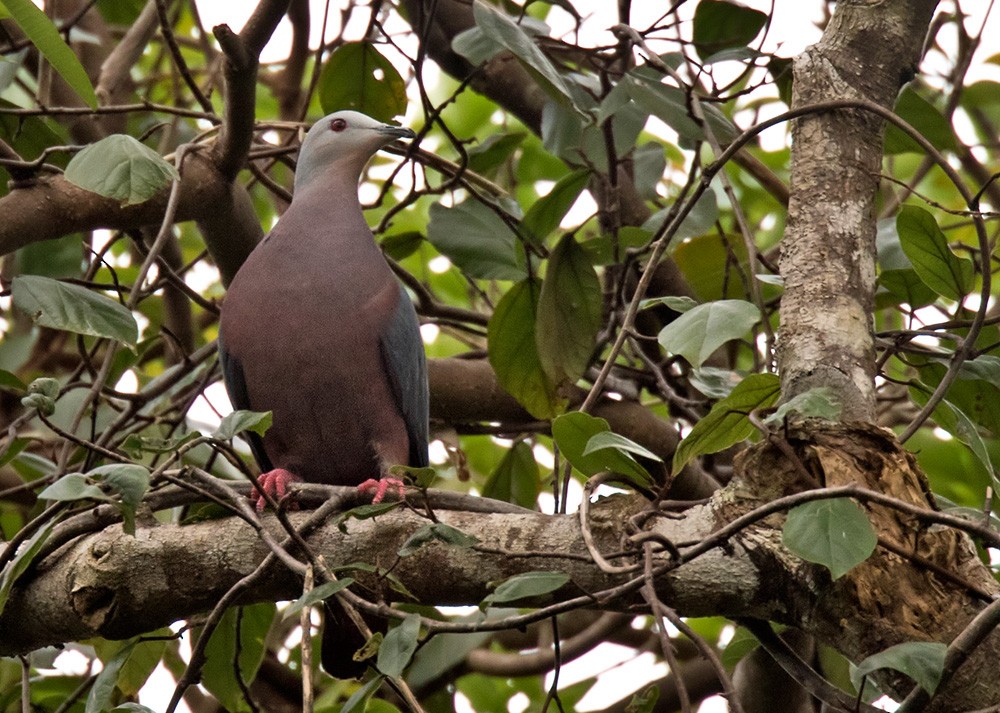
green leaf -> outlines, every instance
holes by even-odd
[[[975,270],[971,259],[957,257],[949,247],[946,239],[931,213],[917,206],[904,205],[898,214],[896,225],[903,251],[912,263],[914,269],[926,285],[942,296],[956,300],[962,299],[972,289]]]
[[[379,243],[385,253],[395,260],[400,261],[411,255],[418,250],[424,240],[423,234],[417,231],[406,231],[406,232],[390,234],[383,237],[379,240]]]
[[[759,640],[747,630],[742,627],[737,627],[732,639],[726,646],[721,655],[721,660],[727,669],[731,670],[747,655],[760,646]]]
[[[661,458],[644,447],[625,437],[610,431],[605,431],[596,434],[589,439],[583,453],[584,456],[606,449],[613,449],[623,453],[627,453],[647,458],[658,462],[662,462]]]
[[[76,94],[91,108],[96,108],[97,102],[95,91],[86,71],[73,51],[65,42],[53,22],[30,0],[3,0],[4,5],[14,20],[39,51]]]
[[[346,577],[334,581],[328,582],[314,588],[290,604],[282,613],[282,619],[285,620],[297,615],[305,608],[321,602],[325,600],[354,583],[354,579]]]
[[[398,625],[389,630],[385,636],[379,649],[376,667],[379,671],[391,678],[399,678],[410,661],[417,647],[420,630],[420,616],[416,614],[410,614]]]
[[[738,47],[745,47],[754,39],[767,22],[769,15],[739,4],[722,0],[701,0],[696,7],[693,23],[693,40],[700,58],[704,60],[723,50]]]
[[[535,508],[540,489],[540,472],[531,447],[526,441],[520,440],[508,449],[487,480],[482,492],[483,497],[517,504],[527,508]]]
[[[566,400],[558,394],[557,385],[545,374],[539,354],[536,339],[536,307],[540,290],[538,281],[526,280],[514,285],[497,304],[488,326],[488,355],[501,387],[519,401],[535,418],[546,419],[553,417],[565,408]]]
[[[114,134],[87,146],[71,159],[65,170],[66,180],[99,195],[116,200],[123,206],[140,204],[157,194],[173,180],[179,180],[176,168],[153,150],[132,137],[124,134]]]
[[[539,199],[529,208],[522,221],[522,226],[528,235],[540,244],[548,235],[559,227],[562,220],[585,188],[590,178],[590,172],[586,170],[577,170],[565,176],[556,183],[547,195]]]
[[[564,235],[551,255],[539,299],[535,331],[536,343],[542,367],[549,379],[556,383],[574,383],[584,374],[592,359],[597,336],[603,321],[603,296],[600,280],[586,252],[571,235]]]
[[[437,250],[447,257],[460,269],[471,277],[479,278],[517,281],[527,277],[523,256],[519,252],[516,236],[509,226],[492,210],[476,200],[470,199],[452,208],[436,203],[430,207],[430,221],[427,228],[427,238]]]
[[[244,410],[237,410],[223,418],[217,430],[213,433],[213,437],[220,440],[229,440],[240,433],[246,431],[250,431],[258,435],[263,436],[272,424],[273,418],[271,411],[259,412]]]
[[[819,418],[831,421],[839,420],[842,410],[842,404],[832,388],[823,386],[813,388],[796,396],[779,406],[774,413],[764,419],[764,423],[770,425],[782,424],[793,413],[797,414],[799,418]]]
[[[552,592],[556,591],[571,581],[569,575],[563,572],[543,571],[534,571],[514,576],[500,583],[493,592],[482,601],[479,607],[484,608],[498,604],[511,603],[527,599],[533,599]]]
[[[883,270],[878,277],[878,282],[894,300],[893,304],[907,304],[914,308],[918,308],[931,304],[936,298],[936,293],[922,281],[916,270],[909,268],[905,269]]]
[[[697,456],[720,451],[749,438],[756,430],[747,415],[755,410],[772,406],[780,395],[780,381],[777,376],[770,374],[755,374],[749,376],[733,389],[729,396],[718,402],[706,416],[697,423],[679,445],[675,453],[672,466],[673,473],[677,473],[688,461]]]
[[[678,313],[684,313],[696,307],[699,303],[691,297],[685,296],[667,296],[661,297],[643,299],[640,304],[640,309],[647,309],[662,305]]]
[[[824,565],[829,569],[834,580],[838,579],[855,566],[866,560],[876,550],[877,536],[866,514],[857,504],[847,498],[832,498],[805,503],[790,510],[783,531],[783,542],[788,549],[804,560]]]
[[[120,649],[114,657],[104,663],[103,669],[97,676],[88,694],[86,704],[85,713],[100,713],[108,709],[112,703],[119,673],[138,642],[138,639],[133,639]]]
[[[625,708],[625,713],[653,713],[659,697],[659,689],[655,684],[651,684],[634,694],[628,703]]]
[[[407,557],[415,553],[423,546],[435,541],[441,542],[445,544],[465,548],[471,547],[479,542],[478,538],[468,535],[460,530],[442,523],[434,523],[421,526],[411,534],[398,551],[399,557]]]
[[[552,423],[552,435],[562,454],[578,471],[589,477],[603,471],[611,471],[627,478],[640,487],[649,487],[653,482],[652,476],[626,451],[619,447],[605,447],[598,440],[598,447],[587,454],[588,446],[594,437],[602,433],[611,433],[607,420],[577,411],[558,416]]]
[[[275,603],[268,602],[249,606],[231,608],[223,616],[208,642],[205,653],[206,661],[202,675],[202,685],[230,711],[245,711],[249,710],[235,676],[237,666],[242,680],[248,684],[254,679],[265,652],[265,641],[276,611]]]
[[[659,118],[678,133],[681,138],[691,141],[700,141],[705,139],[705,132],[690,114],[686,93],[681,89],[663,84],[658,81],[651,81],[639,75],[632,73],[623,80],[630,97],[642,110]],[[735,138],[739,133],[730,120],[715,107],[703,101],[701,106],[705,119],[718,141],[724,144]]]
[[[80,334],[113,339],[134,347],[138,339],[138,328],[135,319],[129,310],[118,302],[98,293],[83,287],[40,276],[21,275],[13,278],[12,291],[14,304],[41,326]]]
[[[956,137],[949,121],[939,110],[910,87],[906,87],[900,93],[894,108],[894,113],[907,122],[935,147],[940,151],[954,150],[958,144]],[[923,155],[926,151],[909,135],[891,123],[887,123],[884,141],[884,153],[889,154],[914,153]]]
[[[94,499],[102,501],[110,501],[111,499],[101,488],[88,482],[87,476],[80,473],[69,473],[60,478],[40,492],[38,496],[40,499],[69,502],[87,499]]]
[[[669,352],[683,356],[695,367],[701,366],[715,351],[728,341],[742,337],[761,319],[760,311],[754,304],[741,300],[721,300],[696,306],[680,316],[661,330],[658,337],[660,344]]]
[[[941,680],[948,648],[944,643],[914,641],[898,644],[864,659],[851,673],[851,681],[859,690],[862,678],[879,669],[890,669],[898,671],[908,676],[929,693],[933,694]]]
[[[405,113],[407,104],[405,83],[393,64],[370,42],[348,42],[335,49],[326,60],[319,79],[319,100],[324,113],[348,109],[359,111],[385,123],[398,115]]]
[[[27,386],[19,377],[7,370],[0,369],[0,388],[15,391],[23,392],[27,390]]]
[[[36,558],[57,524],[57,520],[53,519],[33,536],[23,545],[14,558],[0,574],[0,613],[2,613],[8,601],[12,588],[16,582],[28,569]]]
[[[515,151],[524,141],[527,136],[526,132],[494,133],[468,150],[469,168],[478,173],[484,174],[489,173],[510,159]]]
[[[135,534],[135,517],[137,509],[149,487],[150,481],[150,472],[145,466],[134,464],[111,464],[96,468],[88,472],[89,477],[102,479],[115,492],[121,494],[121,501],[118,505],[124,520],[123,526],[126,534]]]
[[[128,702],[113,708],[111,713],[114,713],[119,711],[131,713],[156,713],[154,710],[138,703]]]
[[[363,713],[369,700],[372,696],[380,687],[385,677],[380,674],[375,676],[358,689],[344,704],[339,713]]]
[[[477,0],[473,4],[473,12],[476,23],[490,39],[505,47],[518,59],[550,97],[564,106],[574,106],[574,101],[568,85],[552,63],[538,47],[526,32],[506,14],[491,6]]]

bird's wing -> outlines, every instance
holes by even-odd
[[[237,410],[252,410],[242,365],[236,357],[226,349],[221,336],[218,340],[218,350],[220,363],[226,388],[233,408]],[[252,452],[262,472],[270,472],[274,467],[266,453],[261,435],[249,431],[242,434],[249,444]]]
[[[380,335],[380,348],[383,364],[388,375],[393,395],[405,422],[410,444],[409,465],[416,467],[428,466],[429,418],[427,370],[423,344],[415,311],[409,297],[403,287],[399,284],[400,296],[395,312]]]

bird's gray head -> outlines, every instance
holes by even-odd
[[[317,121],[308,132],[301,146],[295,176],[295,186],[296,192],[314,178],[332,169],[335,175],[346,177],[356,183],[366,163],[380,148],[400,138],[414,138],[414,132],[407,128],[385,124],[359,112],[346,110],[333,113]]]

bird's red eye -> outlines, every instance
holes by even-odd
[[[338,118],[331,121],[330,125],[330,129],[335,132],[340,132],[347,128],[347,121],[341,118]]]

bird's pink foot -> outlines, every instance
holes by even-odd
[[[276,468],[259,476],[257,482],[261,489],[278,502],[284,499],[288,493],[289,483],[296,482],[300,479],[289,471],[281,468]],[[263,512],[267,504],[267,500],[262,496],[260,490],[254,489],[251,493],[250,497],[258,513]]]
[[[404,499],[405,493],[405,483],[398,478],[390,477],[386,477],[381,479],[370,479],[357,486],[359,492],[364,494],[373,493],[372,504],[380,503],[390,491],[400,500]]]

